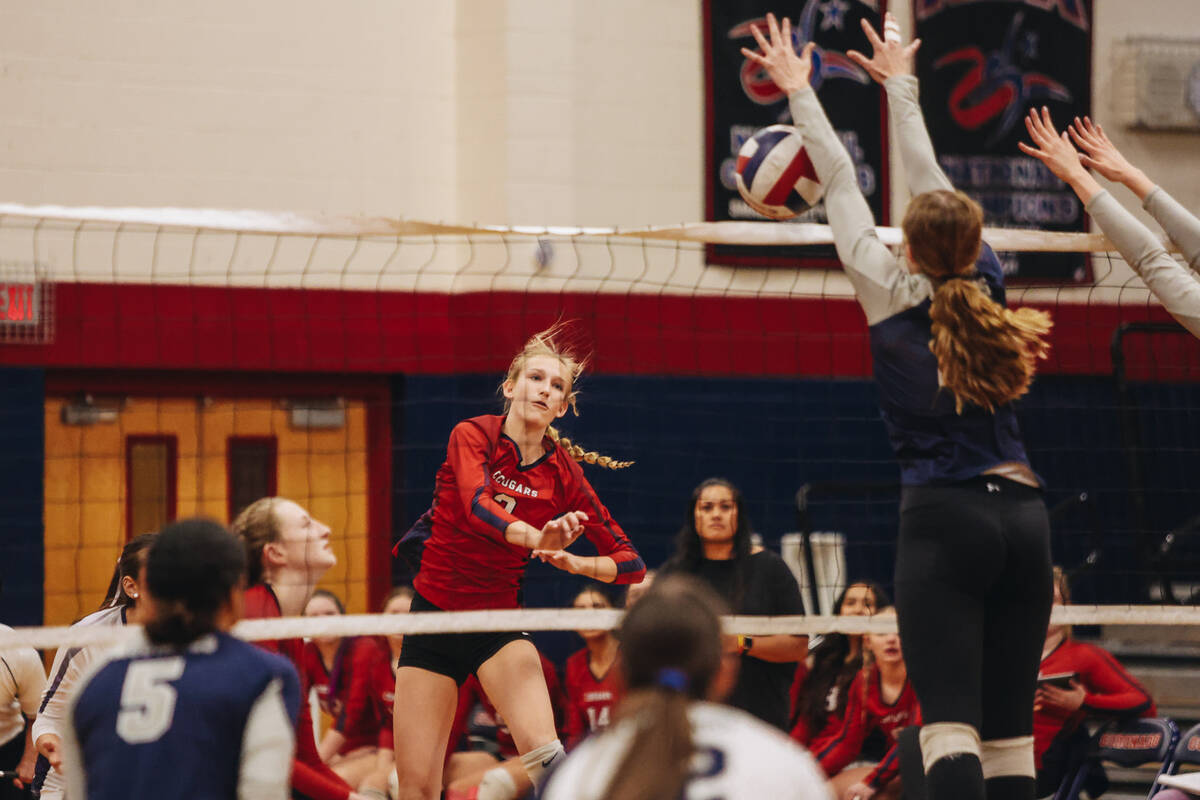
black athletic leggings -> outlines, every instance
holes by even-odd
[[[997,476],[981,476],[964,483],[945,487],[906,487],[902,494],[895,584],[898,621],[908,673],[918,697],[924,723],[955,722],[973,725],[984,741],[1031,735],[1034,692],[1052,601],[1052,585],[1048,518],[1041,491]]]

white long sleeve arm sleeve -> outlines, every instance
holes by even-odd
[[[826,211],[838,254],[869,324],[872,325],[920,303],[930,292],[930,283],[922,276],[910,274],[878,238],[872,213],[858,186],[854,165],[827,118],[816,94],[810,87],[791,94],[789,101],[794,124],[800,131],[806,148],[823,188]]]
[[[1113,242],[1124,259],[1141,278],[1170,314],[1195,336],[1200,337],[1200,282],[1170,255],[1157,237],[1128,211],[1108,191],[1101,191],[1087,205],[1087,210],[1100,228]],[[1168,228],[1168,233],[1186,251],[1187,244],[1179,240]]]
[[[238,784],[238,800],[286,800],[289,796],[289,780],[295,747],[295,728],[287,712],[282,691],[282,681],[277,678],[270,682],[255,702],[248,717],[243,734],[241,761]]]
[[[912,75],[897,75],[888,79],[884,84],[887,95],[892,134],[898,142],[901,160],[910,192],[914,195],[937,190],[954,190],[953,186],[938,162],[919,104],[917,78]]]
[[[1175,244],[1179,246],[1191,270],[1200,269],[1200,220],[1160,187],[1155,187],[1146,198],[1143,207],[1149,212]]]

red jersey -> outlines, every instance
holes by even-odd
[[[321,761],[313,734],[313,723],[307,700],[310,686],[305,678],[304,661],[304,644],[301,638],[255,642],[264,649],[283,655],[290,660],[300,676],[301,700],[296,726],[296,755],[293,765],[291,783],[294,791],[315,800],[346,800],[352,789],[326,765]],[[256,584],[245,591],[244,617],[248,619],[263,618],[278,618],[282,616],[279,604],[269,584]]]
[[[395,662],[388,644],[377,641],[383,657],[375,662],[371,671],[369,690],[372,702],[377,710],[381,725],[377,742],[380,749],[394,750],[394,736],[393,721],[395,690]]]
[[[377,746],[381,721],[380,706],[371,699],[371,676],[380,660],[385,661],[390,657],[382,651],[378,642],[369,637],[346,637],[340,643],[331,668],[327,670],[316,644],[310,641],[304,647],[304,667],[307,681],[316,690],[320,708],[333,719],[333,728],[345,737],[345,742],[338,752],[344,754],[365,746]]]
[[[617,564],[616,584],[639,583],[645,571],[644,563],[585,478],[579,464],[547,436],[544,440],[546,453],[534,463],[523,466],[517,443],[502,433],[503,416],[486,415],[459,422],[450,435],[445,463],[438,470],[429,539],[425,544],[420,568],[413,587],[432,604],[446,610],[517,608],[521,581],[531,550],[505,541],[505,530],[519,519],[538,529],[565,512],[579,510],[589,515],[583,532],[601,554],[612,558]]]
[[[567,658],[565,674],[566,713],[565,731],[567,739],[566,746],[570,750],[589,734],[606,727],[610,724],[613,709],[624,694],[624,688],[615,659],[604,675],[597,678],[591,668],[588,648],[584,648]]]
[[[842,693],[848,691],[848,686],[844,687],[836,680],[832,685],[826,697],[826,714],[824,727],[817,731],[810,730],[809,721],[805,715],[797,713],[790,737],[814,752],[818,752],[829,744],[840,734],[843,724],[845,705],[841,697]]]
[[[1070,712],[1059,707],[1044,707],[1034,711],[1034,737],[1036,766],[1041,769],[1043,755],[1058,737],[1070,735],[1086,716],[1156,716],[1156,706],[1145,688],[1125,670],[1110,653],[1101,648],[1066,638],[1041,661],[1039,674],[1043,676],[1074,672],[1086,692],[1083,704],[1076,712]]]
[[[907,726],[920,724],[920,713],[915,692],[907,679],[895,702],[888,704],[882,699],[880,672],[874,667],[867,673],[859,673],[849,687],[845,711],[840,730],[829,740],[820,742],[820,749],[813,748],[813,752],[826,774],[831,777],[839,773],[858,756],[868,735],[876,729],[881,730],[891,744],[885,756],[862,781],[877,790],[887,785],[898,774],[899,762],[896,741],[899,732]]]
[[[483,690],[476,675],[472,674],[459,690],[458,705],[451,731],[447,756],[456,749],[463,736],[472,730],[493,730],[502,758],[507,759],[517,757],[519,753],[509,730]],[[541,663],[555,718],[555,728],[562,732],[565,702],[560,682],[554,664],[539,653]]]

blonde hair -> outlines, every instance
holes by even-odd
[[[564,334],[570,322],[558,321],[548,328],[532,335],[513,359],[499,388],[501,394],[506,383],[516,382],[528,361],[534,357],[545,356],[557,359],[563,367],[567,377],[566,400],[575,416],[579,416],[577,405],[578,391],[574,388],[586,365],[587,357],[578,355],[564,340]],[[560,433],[551,425],[546,432],[554,442],[565,450],[572,459],[578,462],[591,464],[610,469],[619,469],[631,466],[634,461],[619,461],[594,451],[588,451]],[[507,414],[511,405],[511,400],[505,398],[503,413]]]
[[[280,537],[280,524],[274,512],[274,505],[284,498],[265,497],[253,502],[241,511],[230,526],[231,532],[240,539],[246,551],[247,561],[247,585],[252,586],[264,581],[263,549],[267,544],[278,541]]]
[[[982,246],[983,211],[976,202],[961,192],[938,190],[913,197],[901,225],[915,264],[935,283],[930,311],[932,339],[929,346],[937,361],[941,383],[953,393],[957,412],[961,414],[966,402],[991,411],[1026,394],[1033,379],[1037,361],[1048,356],[1050,345],[1044,338],[1053,325],[1048,313],[1030,308],[1009,309],[996,302],[974,277],[973,266]]]

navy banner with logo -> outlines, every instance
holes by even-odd
[[[1047,106],[1059,128],[1090,111],[1092,0],[914,0],[915,35],[922,40],[917,63],[922,109],[941,163],[953,184],[974,197],[984,207],[987,225],[1062,231],[1084,231],[1086,224],[1084,209],[1072,191],[1039,162],[1019,152],[1017,142],[1029,139],[1022,119],[1030,108]],[[1073,254],[999,254],[1008,276],[1033,281],[1080,282],[1091,280],[1084,256]]]
[[[832,123],[840,135],[857,167],[859,183],[879,224],[887,224],[888,181],[886,151],[886,116],[882,90],[864,71],[846,57],[845,51],[853,49],[869,54],[871,49],[859,22],[865,17],[879,30],[886,0],[716,0],[704,0],[707,95],[706,219],[712,220],[763,221],[741,198],[734,183],[734,167],[740,146],[759,129],[777,123],[792,123],[786,98],[761,69],[743,57],[740,48],[758,49],[749,27],[756,23],[765,33],[767,12],[791,16],[794,46],[798,52],[808,41],[815,41],[813,84]],[[832,247],[742,247],[718,245],[709,247],[709,262],[725,264],[829,267],[837,263]],[[824,223],[826,219],[822,203],[791,221]]]

